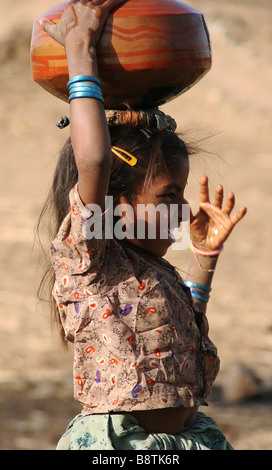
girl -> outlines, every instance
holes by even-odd
[[[45,19],[40,20],[41,27],[54,39],[65,46],[69,70],[71,137],[62,151],[55,175],[51,196],[57,217],[57,233],[51,245],[51,260],[54,271],[54,285],[53,292],[65,338],[74,344],[74,395],[83,405],[82,413],[73,420],[56,449],[189,449],[232,449],[215,422],[198,411],[199,406],[207,404],[206,400],[219,369],[219,361],[216,348],[208,336],[208,326],[205,313],[213,274],[219,253],[233,228],[246,212],[245,207],[233,215],[234,195],[230,192],[223,207],[223,187],[217,186],[213,205],[209,202],[208,177],[202,177],[200,184],[200,210],[195,216],[191,213],[190,231],[192,243],[193,257],[186,281],[182,280],[174,268],[162,258],[173,242],[170,229],[166,237],[159,237],[159,217],[155,217],[155,238],[133,235],[122,240],[105,236],[105,225],[101,237],[91,236],[88,230],[96,216],[93,207],[102,208],[100,219],[105,220],[105,196],[110,195],[116,208],[118,204],[129,204],[133,211],[126,221],[125,228],[142,217],[139,213],[140,204],[151,204],[156,209],[161,202],[169,209],[173,203],[178,207],[179,223],[182,218],[182,205],[186,203],[184,196],[189,171],[188,148],[173,131],[173,120],[156,111],[148,112],[112,112],[106,117],[98,74],[95,45],[111,8],[120,6],[122,0],[71,1],[57,25]],[[145,218],[142,226],[147,227],[149,221]],[[115,222],[121,221],[117,214]]]

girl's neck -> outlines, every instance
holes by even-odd
[[[157,257],[148,251],[131,242],[127,239],[121,240],[123,241],[118,240],[118,243],[125,249],[127,249],[135,253],[145,260],[151,262],[152,264],[156,264],[164,269],[166,269],[173,274],[175,271],[175,267],[170,264],[167,260],[162,257]]]

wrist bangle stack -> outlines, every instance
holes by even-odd
[[[69,104],[73,99],[82,98],[90,98],[97,99],[103,103],[104,101],[102,94],[102,84],[98,78],[86,75],[76,76],[69,80],[67,87],[69,94]]]
[[[184,281],[184,283],[187,287],[191,288],[190,289],[192,297],[202,302],[207,303],[209,299],[209,294],[211,291],[212,290],[210,286],[207,286],[202,284],[194,283],[190,281]]]

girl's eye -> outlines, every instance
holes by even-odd
[[[161,197],[173,199],[176,197],[175,193],[167,193],[169,194],[165,194]]]

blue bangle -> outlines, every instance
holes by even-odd
[[[94,91],[97,93],[102,94],[101,88],[97,85],[90,83],[89,83],[83,82],[85,83],[75,84],[70,87],[69,88],[69,93],[85,91]]]
[[[191,294],[193,298],[198,300],[204,303],[207,303],[209,299],[209,297],[205,297],[194,292],[193,294],[191,291]]]
[[[98,97],[103,98],[103,97],[102,93],[98,90],[93,89],[89,88],[77,88],[70,91],[69,96],[70,96],[76,93],[84,93],[89,95],[93,95]]]
[[[69,104],[72,100],[76,99],[87,98],[92,99],[96,99],[104,103],[104,99],[100,96],[94,95],[95,94],[83,93],[75,93],[69,96]]]
[[[78,75],[80,76],[76,76],[69,80],[67,85],[68,91],[69,89],[69,88],[72,84],[84,81],[91,82],[95,83],[101,87],[102,87],[101,81],[98,78],[86,75]]]
[[[94,92],[76,92],[69,95],[69,101],[70,103],[73,99],[82,98],[92,98],[100,100],[103,104],[104,103],[104,99],[103,99],[102,95]]]
[[[203,292],[201,292],[198,290],[192,288],[190,289],[192,296],[193,294],[195,295],[199,295],[203,297],[204,298],[210,299],[209,298],[209,293],[205,292],[201,291]]]
[[[212,290],[210,286],[208,286],[200,284],[185,280],[184,283],[187,287],[191,287],[196,288],[198,289],[206,292],[210,292]]]

